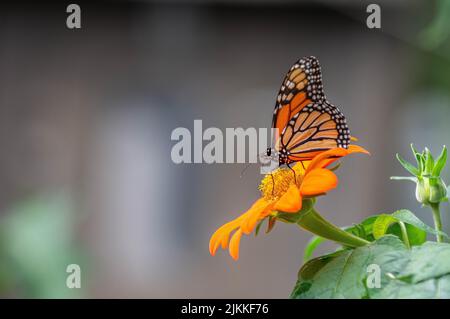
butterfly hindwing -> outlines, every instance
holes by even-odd
[[[350,140],[349,130],[345,118],[338,108],[328,102],[322,103],[312,103],[303,108],[302,110],[294,115],[282,132],[280,138],[280,142],[278,145],[280,153],[285,153],[287,157],[287,163],[305,160],[309,160],[319,153],[329,149],[338,147],[347,148]]]

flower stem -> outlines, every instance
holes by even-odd
[[[435,204],[430,204],[433,214],[433,215],[435,226],[436,231],[439,232],[436,236],[437,242],[441,243],[442,241],[443,243],[442,228],[442,224],[440,211],[439,207],[439,203],[433,203]]]
[[[356,247],[363,246],[369,244],[369,242],[348,232],[345,231],[329,222],[325,219],[313,208],[308,211],[303,213],[298,220],[297,224],[301,227],[319,236],[342,244],[348,246],[352,247]]]
[[[411,249],[409,238],[408,236],[406,227],[404,222],[400,221],[399,223],[402,235],[403,241],[408,249]]]

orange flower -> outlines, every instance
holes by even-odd
[[[318,155],[309,162],[297,163],[292,169],[284,168],[279,168],[264,177],[259,187],[263,196],[253,204],[248,211],[237,218],[220,227],[212,236],[210,240],[209,247],[211,255],[215,255],[216,251],[220,246],[224,249],[228,248],[231,256],[236,261],[239,257],[239,245],[242,234],[250,234],[255,228],[258,222],[270,216],[276,217],[277,212],[296,213],[301,210],[303,198],[309,198],[324,194],[337,186],[338,180],[335,174],[326,167],[336,160],[349,154],[357,152],[369,154],[366,150],[356,145],[350,145],[348,149],[341,148],[337,148],[326,151]],[[230,236],[233,231],[234,233],[230,238]]]

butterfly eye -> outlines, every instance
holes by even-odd
[[[266,151],[267,156],[271,156],[271,150],[272,152],[271,148],[267,148],[267,153]]]

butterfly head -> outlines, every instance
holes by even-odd
[[[270,147],[268,147],[265,152],[264,152],[259,155],[261,160],[263,163],[276,162],[279,160],[279,153],[274,149]]]
[[[263,153],[259,156],[265,161],[271,161],[278,162],[278,165],[281,166],[285,164],[288,164],[292,162],[289,158],[287,151],[284,149],[280,150],[279,152],[272,148],[268,147],[265,153]]]
[[[292,162],[293,161],[289,159],[289,155],[285,148],[281,149],[278,155],[278,160],[279,166],[281,166],[285,164],[288,164]]]

